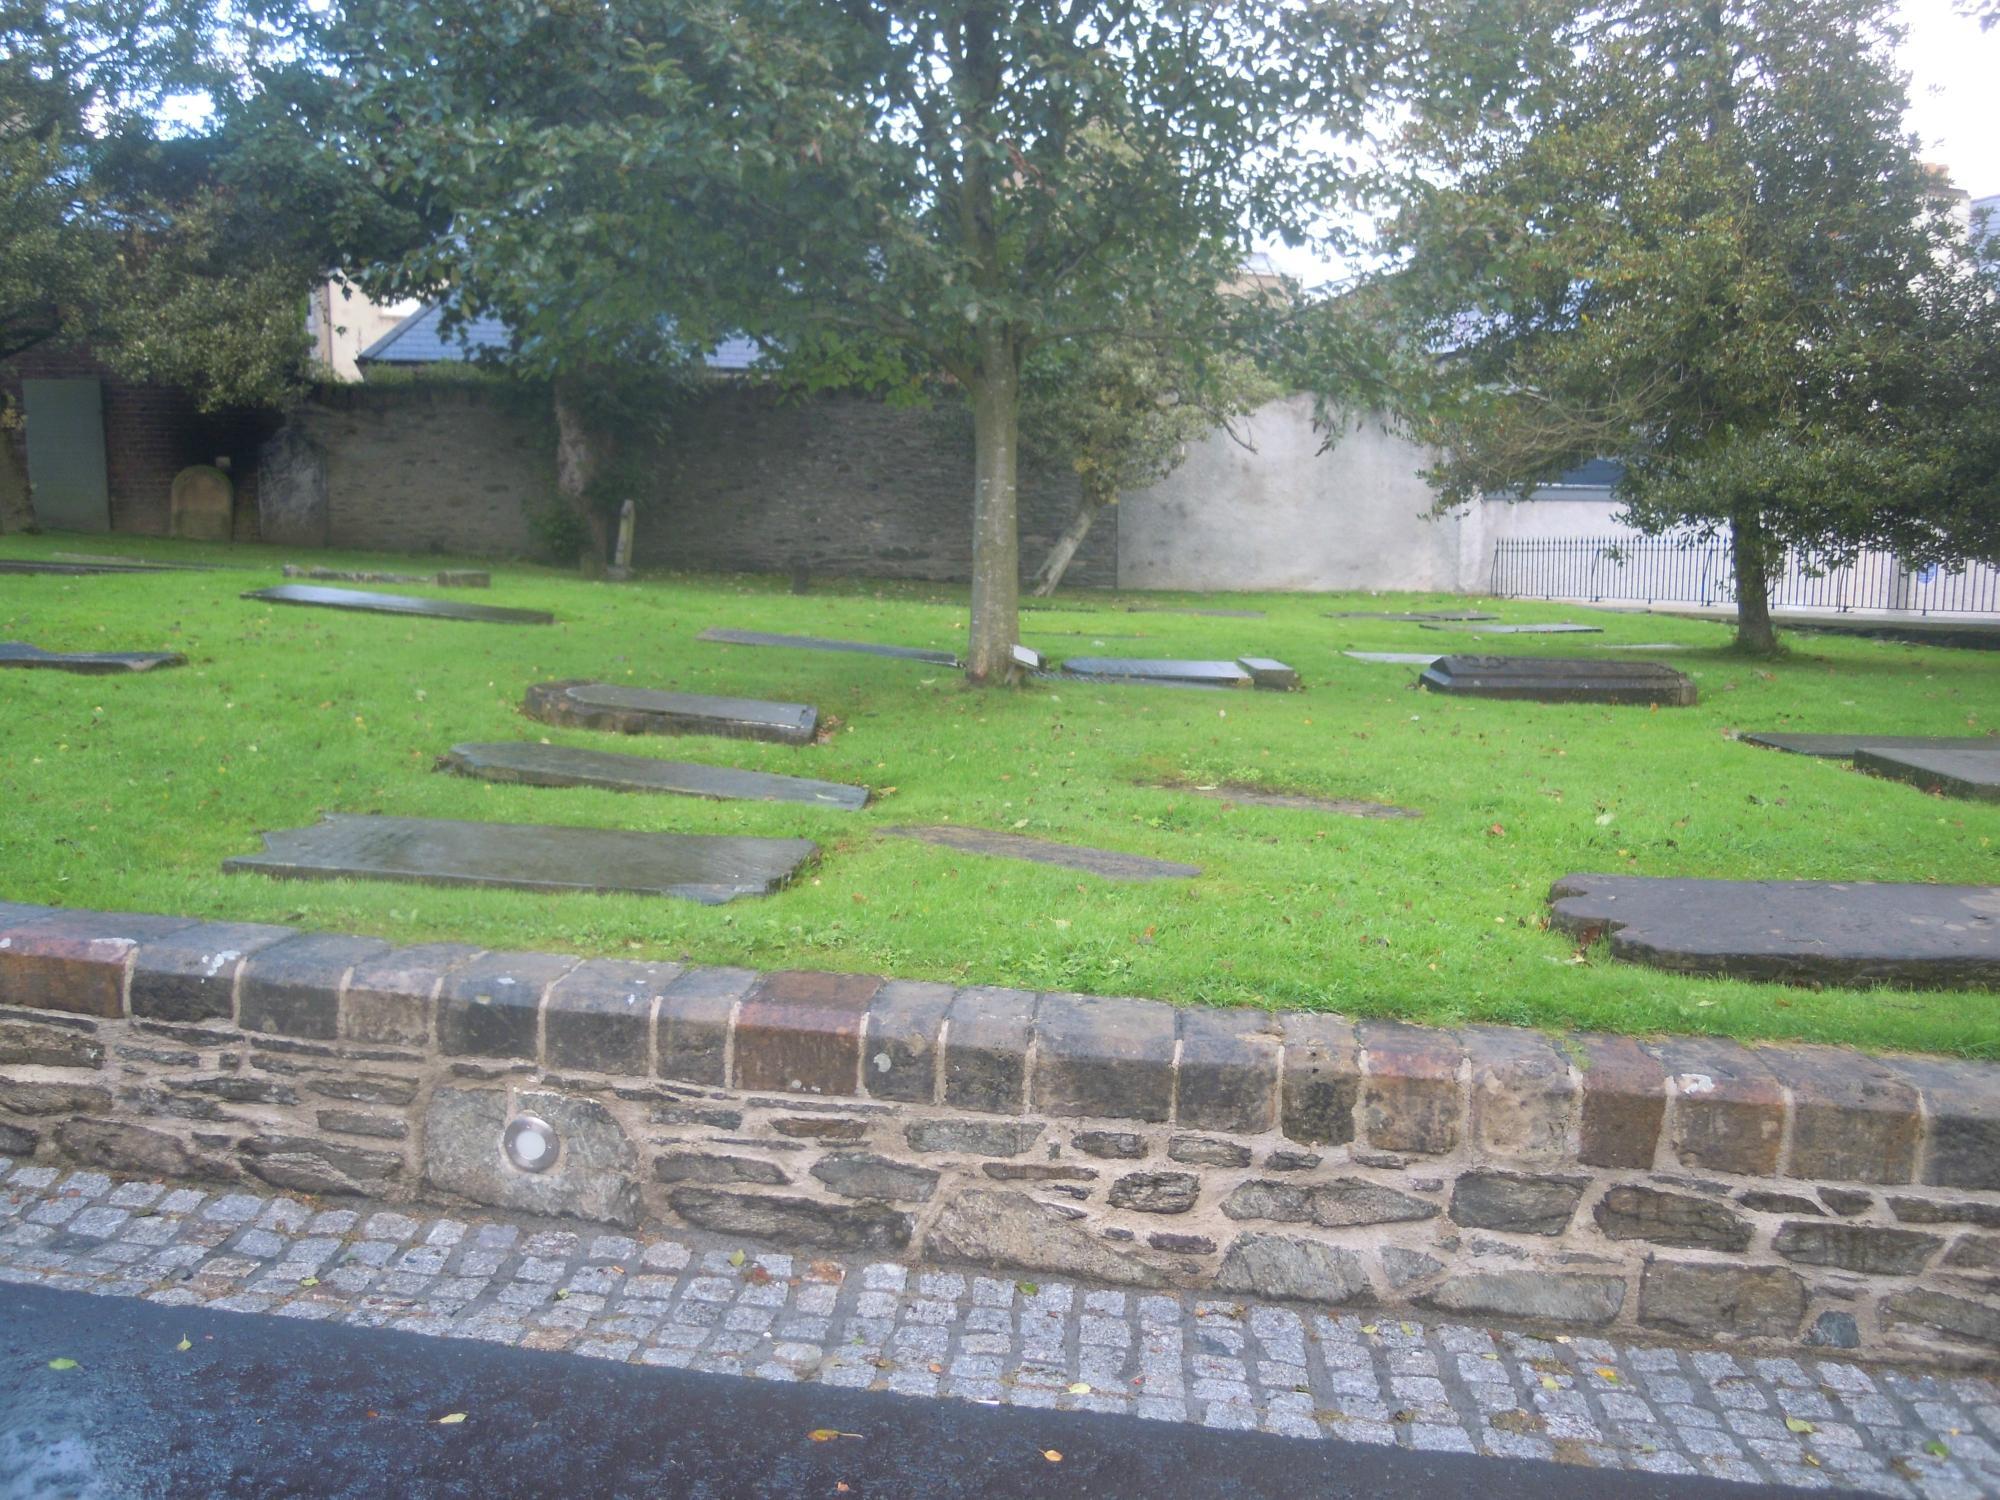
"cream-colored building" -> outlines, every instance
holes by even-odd
[[[418,298],[386,304],[372,301],[343,277],[332,277],[315,289],[310,298],[307,323],[313,342],[313,359],[331,379],[353,382],[363,378],[356,357],[423,305]]]

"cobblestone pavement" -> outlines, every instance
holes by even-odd
[[[0,1281],[497,1342],[614,1361],[978,1402],[1093,1411],[1321,1438],[1943,1500],[2000,1493],[2000,1382],[1991,1379],[1575,1337],[1553,1339],[1469,1325],[1286,1306],[777,1252],[703,1235],[648,1239],[506,1218],[463,1219],[352,1207],[328,1209],[286,1197],[180,1188],[0,1161]]]

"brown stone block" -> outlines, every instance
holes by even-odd
[[[551,986],[543,1021],[547,1066],[643,1077],[649,1072],[656,997],[683,972],[679,964],[613,960],[588,960]]]
[[[1689,1335],[1788,1338],[1795,1333],[1806,1309],[1806,1285],[1798,1275],[1784,1268],[1653,1261],[1646,1266],[1641,1279],[1639,1321],[1644,1325]]]
[[[938,1041],[955,992],[948,984],[915,981],[894,981],[884,984],[870,1003],[863,1072],[866,1091],[870,1097],[927,1104],[935,1098],[938,1066]]]
[[[735,1087],[845,1096],[857,1094],[861,1021],[883,980],[876,976],[795,971],[767,974],[752,989],[739,1010],[734,1037]]]
[[[1450,1152],[1458,1143],[1463,1123],[1458,1074],[1462,1047],[1453,1033],[1390,1022],[1370,1022],[1360,1027],[1364,1074],[1361,1113],[1366,1144],[1382,1150],[1435,1154]]]
[[[953,1000],[947,1023],[943,1102],[954,1107],[1016,1115],[1025,1109],[1026,1067],[1038,997],[1032,992],[990,987],[961,989]]]
[[[2000,1189],[2000,1065],[1931,1058],[1900,1057],[1888,1060],[1889,1065],[1921,1091],[1928,1124],[1928,1139],[1922,1158],[1921,1181],[1931,1185],[1967,1189]]]
[[[1653,1166],[1667,1106],[1666,1070],[1657,1059],[1629,1037],[1600,1034],[1580,1034],[1572,1039],[1577,1049],[1582,1091],[1578,1159],[1589,1166],[1648,1170]]]
[[[663,991],[657,1017],[656,1076],[676,1081],[718,1087],[727,1084],[726,1061],[730,1024],[735,1005],[750,993],[760,978],[754,971],[731,968],[694,968],[683,973]]]
[[[247,956],[299,935],[294,929],[260,924],[200,923],[140,943],[128,988],[132,1016],[181,1023],[234,1020],[236,980]]]
[[[1782,1088],[1763,1062],[1746,1048],[1721,1038],[1673,1038],[1652,1047],[1672,1079],[1675,1097],[1672,1146],[1682,1166],[1754,1176],[1773,1176],[1777,1171],[1786,1107]]]
[[[127,938],[79,936],[32,926],[9,934],[0,934],[0,1004],[113,1019],[124,1015],[126,972],[135,944]]]
[[[1572,1135],[1577,1115],[1577,1087],[1572,1077],[1569,1059],[1543,1036],[1522,1028],[1470,1027],[1461,1033],[1471,1064],[1472,1133],[1475,1150],[1484,1158],[1533,1166],[1573,1159]]]
[[[1905,1184],[1914,1180],[1923,1127],[1916,1088],[1884,1063],[1855,1052],[1825,1047],[1791,1046],[1755,1049],[1775,1077],[1792,1091],[1792,1146],[1785,1174],[1794,1178]]]
[[[1236,1009],[1185,1009],[1178,1011],[1180,1053],[1176,1084],[1176,1118],[1181,1125],[1195,1129],[1260,1134],[1272,1129],[1277,1118],[1279,1031],[1275,1018],[1265,1013]]]
[[[439,1050],[447,1056],[534,1059],[538,1056],[540,1011],[549,988],[575,966],[576,959],[545,954],[495,952],[452,969],[439,989],[436,1017]]]
[[[1034,1106],[1053,1115],[1165,1122],[1171,1109],[1176,1020],[1173,1008],[1156,1002],[1066,994],[1043,995],[1035,1020],[1038,1045],[1033,1080]]]
[[[435,943],[398,948],[377,959],[356,966],[341,999],[340,1035],[349,1041],[420,1047],[430,1042],[437,995],[445,976],[480,955],[481,949],[460,943]]]
[[[1282,1017],[1281,1129],[1287,1138],[1313,1145],[1343,1145],[1353,1141],[1362,1080],[1357,1038],[1353,1025],[1340,1017],[1320,1014],[1294,1013]]]

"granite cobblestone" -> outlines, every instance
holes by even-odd
[[[834,1256],[801,1257],[701,1234],[662,1239],[580,1233],[557,1226],[319,1208],[284,1195],[216,1194],[0,1162],[0,1280],[558,1351],[582,1357],[947,1399],[1102,1412],[1310,1439],[1328,1438],[1937,1500],[2000,1492],[2000,1383],[1988,1375],[1870,1366],[1838,1359],[1740,1357],[1724,1350],[1494,1330],[1462,1321],[1303,1311],[1288,1305],[961,1272]]]

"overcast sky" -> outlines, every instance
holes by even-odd
[[[1922,139],[1925,159],[1949,166],[1955,183],[1977,197],[2000,194],[2000,27],[1983,33],[1975,21],[1955,14],[1950,0],[1905,0],[1900,9],[1909,34],[1903,50],[1903,64],[1910,77],[1910,126]]]

